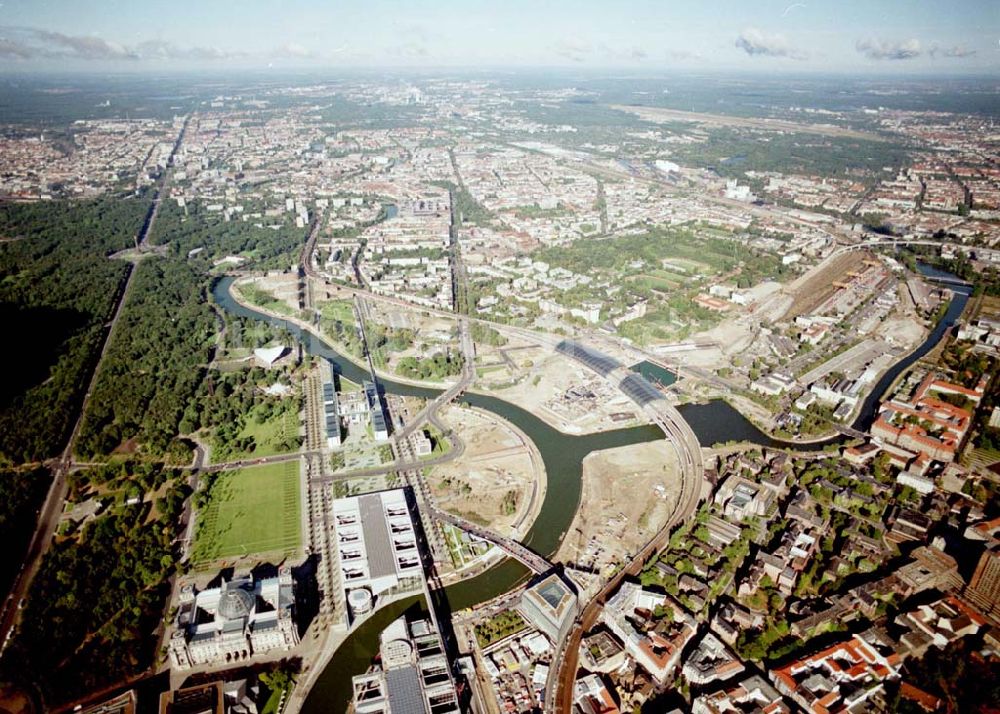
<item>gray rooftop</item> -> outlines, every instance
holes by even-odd
[[[395,558],[387,527],[381,497],[376,494],[367,494],[359,497],[359,508],[370,575],[371,579],[396,574]]]
[[[557,609],[562,601],[568,594],[567,590],[558,580],[554,580],[542,584],[537,591],[553,610]]]
[[[415,667],[409,665],[401,668],[386,670],[385,676],[390,706],[392,714],[426,714],[427,710],[425,700],[422,691],[419,675]]]

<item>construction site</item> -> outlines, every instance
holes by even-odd
[[[442,411],[442,418],[464,442],[466,448],[458,458],[429,469],[426,479],[439,508],[513,538],[522,538],[534,521],[545,495],[546,486],[545,467],[535,445],[517,428],[493,414],[467,406],[450,405]]]
[[[602,573],[625,561],[636,552],[665,524],[680,495],[679,467],[677,453],[668,440],[650,442],[593,452],[584,459],[580,506],[554,560],[586,570]]]

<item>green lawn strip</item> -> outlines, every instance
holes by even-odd
[[[261,308],[288,315],[292,314],[293,310],[287,303],[279,299],[272,293],[254,284],[244,284],[236,287],[244,299]]]
[[[355,319],[353,309],[353,303],[349,300],[334,300],[322,303],[320,310],[323,317],[328,319],[335,320],[348,324],[353,324]]]
[[[300,526],[299,465],[296,461],[247,468],[221,474],[213,485],[208,505],[198,513],[198,520],[192,559],[197,563],[205,563],[222,558],[277,551],[290,552],[298,548],[301,541]]]

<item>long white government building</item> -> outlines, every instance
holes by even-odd
[[[419,592],[423,586],[423,569],[411,512],[404,488],[384,491],[337,499],[333,501],[333,524],[340,565],[341,577],[352,620],[371,611],[380,595]]]

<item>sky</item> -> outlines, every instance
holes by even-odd
[[[769,72],[922,73],[1000,75],[1000,0],[743,0],[408,0],[91,0],[0,0],[0,71],[36,70],[149,71],[225,68],[413,68],[436,67],[472,68],[537,67],[720,70],[744,70]]]

